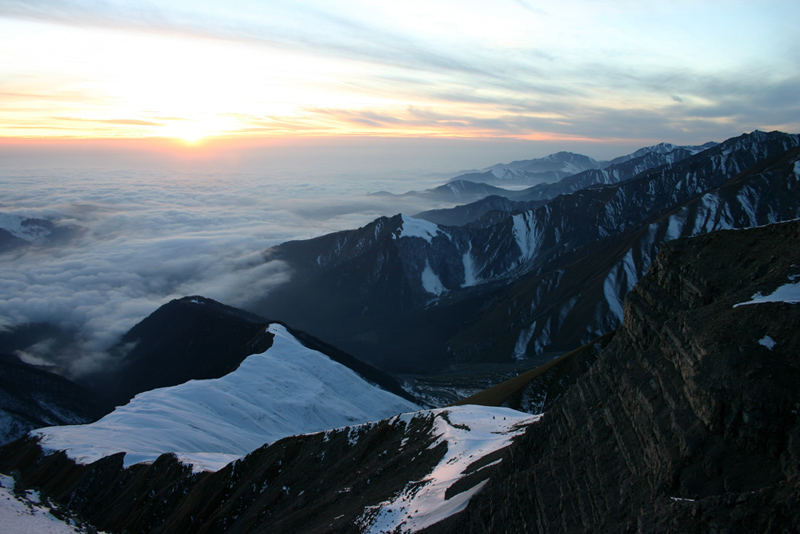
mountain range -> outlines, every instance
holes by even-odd
[[[266,295],[254,308],[262,315],[280,318],[388,371],[422,372],[458,362],[505,361],[574,348],[620,324],[624,296],[647,270],[661,242],[718,229],[755,226],[800,217],[800,191],[797,187],[798,135],[752,132],[690,155],[688,150],[678,149],[681,156],[614,183],[600,182],[528,209],[494,210],[463,226],[444,226],[405,215],[382,217],[359,229],[334,233],[310,240],[289,242],[265,251],[265,260],[279,259],[293,268],[292,280]],[[620,165],[629,165],[639,158],[629,158]],[[613,176],[597,172],[597,180]]]
[[[15,472],[18,488],[34,488],[96,527],[111,532],[446,532],[681,531],[790,531],[796,526],[800,460],[795,444],[800,435],[795,383],[800,379],[799,340],[795,327],[800,317],[800,221],[746,230],[727,230],[665,243],[649,270],[628,295],[619,329],[540,417],[500,407],[460,406],[398,415],[371,423],[293,436],[263,446],[216,471],[196,470],[173,452],[126,468],[123,454],[114,454],[90,463],[76,461],[31,436],[0,448],[0,472]],[[570,364],[569,356],[545,372]]]

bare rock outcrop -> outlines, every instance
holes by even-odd
[[[800,278],[800,221],[743,231],[726,231],[666,243],[649,271],[627,298],[622,326],[594,364],[508,452],[496,476],[462,514],[429,530],[438,532],[793,532],[800,527],[800,398],[797,394],[800,377],[800,304],[769,302],[740,305],[791,288]]]

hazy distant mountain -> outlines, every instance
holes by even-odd
[[[46,219],[24,217],[0,212],[0,253],[26,246],[50,244],[60,242],[76,234],[80,230],[77,226],[56,224]]]
[[[514,192],[509,190],[482,183],[466,180],[454,180],[437,187],[421,191],[411,191],[401,194],[394,194],[383,191],[371,194],[371,196],[380,196],[398,199],[421,199],[433,201],[448,202],[470,202],[490,195],[513,196]]]
[[[563,151],[540,158],[516,161],[505,164],[496,164],[483,171],[463,174],[456,177],[453,181],[465,180],[490,184],[521,185],[530,185],[554,182],[571,175],[590,169],[600,168],[604,166],[604,162],[597,161],[590,157],[584,155]]]
[[[642,148],[631,154],[601,164],[602,168],[589,169],[563,178],[554,183],[541,184],[521,190],[497,193],[509,200],[505,202],[498,201],[495,197],[487,197],[468,204],[451,208],[430,210],[419,213],[418,217],[440,224],[449,225],[461,225],[476,221],[485,214],[497,210],[506,212],[521,211],[534,208],[559,195],[569,194],[594,185],[611,184],[629,180],[647,170],[664,165],[671,165],[716,145],[710,142],[700,146],[677,146],[667,143]]]

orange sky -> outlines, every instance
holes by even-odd
[[[123,0],[95,4],[71,0],[0,3],[0,138],[171,138],[190,144],[215,137],[260,138],[339,136],[502,138],[599,142],[649,141],[701,142],[730,136],[755,128],[800,131],[800,107],[795,91],[800,82],[800,44],[795,26],[800,12],[797,2],[700,2],[684,0],[659,6],[624,1],[613,4],[568,0],[544,7],[529,1],[390,2],[349,0],[333,4],[316,0],[261,2],[239,0],[223,3],[174,0],[153,5]]]

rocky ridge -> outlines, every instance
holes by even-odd
[[[743,231],[726,231],[666,243],[649,271],[628,296],[622,326],[592,366],[508,452],[498,472],[462,515],[434,528],[429,532],[490,532],[638,531],[647,532],[789,532],[797,528],[796,504],[800,495],[800,409],[795,388],[800,376],[800,306],[796,303],[774,302],[740,305],[784,287],[795,287],[800,274],[800,221]]]

